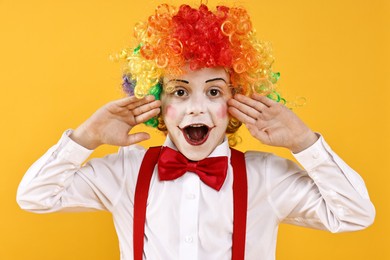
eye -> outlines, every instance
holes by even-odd
[[[186,91],[183,89],[177,89],[172,93],[176,96],[181,97],[186,96],[188,95],[187,91]]]
[[[212,97],[218,97],[222,95],[221,90],[217,88],[212,88],[208,91],[208,95]]]

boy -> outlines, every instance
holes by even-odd
[[[265,44],[255,40],[249,17],[244,9],[220,6],[213,13],[203,4],[197,9],[182,4],[178,10],[168,5],[161,5],[147,21],[136,26],[137,47],[123,54],[129,65],[124,78],[125,89],[132,96],[108,103],[75,130],[66,131],[60,141],[30,168],[19,186],[18,199],[20,207],[34,212],[79,211],[91,209],[106,210],[112,212],[120,244],[122,259],[274,259],[278,223],[283,222],[336,232],[358,230],[369,226],[373,220],[375,211],[360,176],[349,167],[331,150],[322,137],[311,130],[287,107],[273,85],[277,80],[276,74],[271,71],[272,57]],[[289,161],[270,154],[255,152],[240,153],[230,148],[226,133],[234,133],[240,125],[244,123],[252,135],[264,144],[289,148],[305,170]],[[133,145],[150,137],[145,133],[129,133],[134,126],[151,120],[158,123],[158,128],[168,134],[162,147],[146,149]],[[93,150],[103,144],[123,146],[117,153],[82,164]]]

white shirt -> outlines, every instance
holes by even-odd
[[[248,204],[245,259],[274,260],[278,227],[281,222],[338,232],[358,230],[368,226],[373,222],[375,211],[361,177],[340,159],[320,136],[318,141],[306,150],[294,155],[305,170],[298,167],[295,163],[268,153],[256,152],[246,152],[245,156],[248,178]],[[71,131],[67,131],[58,142],[31,167],[23,178],[18,190],[17,201],[23,209],[39,213],[61,211],[109,210],[112,214],[119,240],[122,260],[133,260],[133,212],[134,192],[139,169],[145,152],[144,148],[135,145],[118,149],[118,153],[92,160],[81,166],[92,152],[72,141],[68,136]],[[218,192],[204,184],[196,174],[188,173],[173,181],[159,181],[156,168],[152,178],[148,200],[145,230],[144,259],[159,260],[231,259],[233,220],[232,168],[229,164],[227,176],[222,189]],[[210,156],[231,156],[227,140],[215,149]],[[164,145],[176,149],[168,137]]]

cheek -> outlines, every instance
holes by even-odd
[[[216,111],[218,112],[216,114],[219,119],[225,119],[227,116],[227,104],[225,104],[221,105]]]
[[[170,119],[176,118],[177,114],[177,112],[175,108],[171,105],[167,105],[165,108],[164,113],[164,118],[172,118]]]

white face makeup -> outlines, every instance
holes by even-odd
[[[197,161],[206,158],[224,139],[227,126],[229,121],[229,117],[227,109],[227,100],[231,98],[229,74],[222,68],[206,68],[194,71],[186,68],[187,73],[177,77],[165,77],[163,91],[161,96],[162,106],[162,115],[168,131],[169,136],[180,152],[191,160]]]

